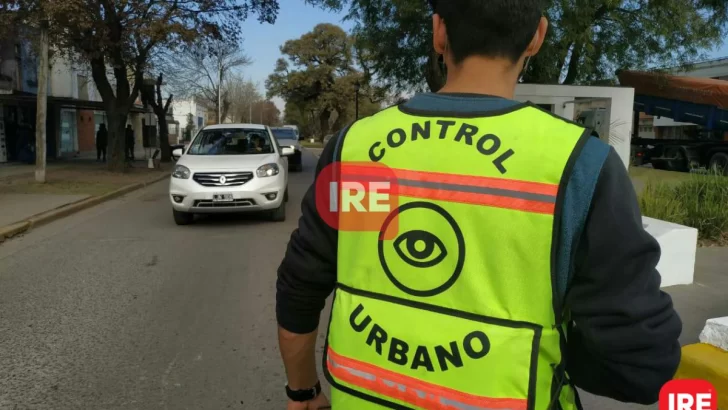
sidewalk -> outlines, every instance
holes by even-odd
[[[136,161],[131,169],[124,173],[113,173],[108,171],[105,164],[86,158],[78,158],[56,162],[49,165],[46,171],[47,181],[44,185],[34,182],[34,165],[0,165],[0,243],[5,238],[26,230],[33,226],[56,219],[168,177],[170,164],[162,164],[162,169],[148,169],[146,161]]]

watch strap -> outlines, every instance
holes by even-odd
[[[321,392],[321,385],[319,380],[314,387],[307,389],[298,390],[294,390],[290,389],[288,385],[286,385],[286,393],[289,399],[295,402],[304,402],[312,400],[318,396]]]

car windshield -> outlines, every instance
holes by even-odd
[[[190,146],[187,154],[192,155],[245,155],[268,154],[274,153],[270,138],[267,132],[261,129],[251,129],[236,128],[232,129],[218,129],[202,130],[197,136]]]
[[[277,140],[297,140],[297,136],[295,130],[288,128],[276,128],[272,129],[273,134]]]

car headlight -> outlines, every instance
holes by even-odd
[[[191,174],[190,170],[186,167],[181,165],[176,165],[172,174],[172,177],[182,179],[189,179]]]
[[[266,177],[271,177],[279,174],[280,170],[277,164],[272,163],[270,164],[266,164],[258,168],[256,171],[257,176],[261,178]]]

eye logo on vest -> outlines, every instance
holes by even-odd
[[[458,279],[463,269],[466,249],[463,234],[455,219],[441,206],[428,202],[411,202],[403,205],[391,212],[382,226],[378,240],[378,252],[381,265],[389,280],[398,288],[409,295],[421,297],[431,297],[447,291]],[[390,230],[397,230],[393,235]],[[427,225],[427,230],[421,227]]]

